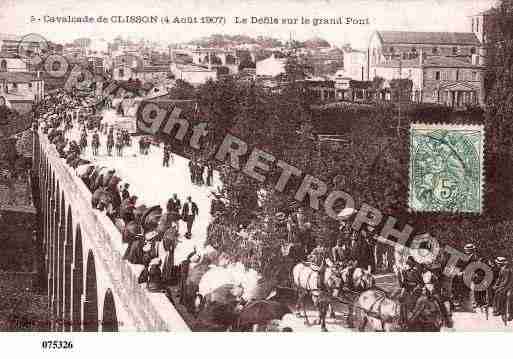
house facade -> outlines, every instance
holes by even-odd
[[[138,79],[142,81],[148,81],[157,82],[166,80],[171,71],[169,66],[165,65],[161,66],[145,66],[141,68],[137,68],[133,69],[133,78]]]
[[[478,64],[465,61],[457,58],[438,56],[425,56],[421,55],[418,60],[400,60],[390,61],[374,66],[372,76],[385,79],[385,84],[394,79],[408,79],[412,81],[412,86],[411,100],[415,102],[437,103],[447,105],[451,107],[458,107],[484,105],[484,67]]]
[[[420,32],[398,31],[375,31],[372,35],[369,44],[368,52],[370,73],[372,74],[372,66],[396,59],[409,60],[417,59],[421,52],[426,56],[440,56],[461,58],[470,60],[472,56],[478,54],[481,43],[474,32],[463,33],[439,32]]]
[[[368,80],[378,77],[385,79],[385,84],[394,79],[410,79],[413,85],[411,96],[412,101],[444,104],[453,107],[484,105],[484,84],[483,80],[485,57],[484,48],[475,32],[462,33],[434,32],[376,31],[371,37],[368,50]]]
[[[265,59],[256,62],[256,77],[275,77],[281,74],[285,73],[286,58],[276,57],[274,53],[271,56]]]

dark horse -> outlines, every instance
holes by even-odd
[[[410,315],[405,318],[401,313],[403,304],[396,299],[389,296],[385,291],[376,288],[367,290],[360,294],[355,300],[352,306],[350,321],[352,325],[360,331],[440,331],[444,326],[449,327],[451,326],[444,314],[439,301],[429,294],[422,297],[422,305],[416,305],[414,309],[410,310]]]

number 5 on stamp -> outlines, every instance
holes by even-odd
[[[412,124],[410,130],[409,198],[409,208],[414,211],[425,212],[482,213],[483,179],[483,160],[484,130],[483,126],[470,125]]]

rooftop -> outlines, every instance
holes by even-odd
[[[481,66],[472,64],[469,60],[460,57],[432,56],[425,56],[422,63],[422,67],[438,67],[461,68],[480,68]],[[411,60],[390,60],[385,63],[379,64],[375,66],[378,67],[399,68],[400,66],[403,68],[420,68],[420,63],[419,59],[413,59]]]
[[[152,66],[145,66],[141,68],[136,69],[137,72],[168,72],[170,71],[169,66],[165,65],[154,65]]]
[[[482,66],[472,64],[470,61],[465,61],[465,59],[456,57],[431,56],[430,56],[424,59],[423,66],[426,67],[457,67],[478,68]]]
[[[175,65],[178,69],[182,71],[193,72],[211,72],[216,70],[210,70],[207,68],[195,65],[189,64],[182,64],[176,63]]]
[[[421,32],[399,31],[375,31],[385,44],[427,44],[450,45],[473,45],[477,46],[481,44],[474,33],[444,32]]]

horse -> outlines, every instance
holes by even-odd
[[[98,155],[98,151],[100,144],[100,143],[98,135],[94,136],[93,137],[92,142],[91,144],[94,157]]]
[[[342,280],[338,267],[334,266],[328,266],[324,273],[323,283],[326,289],[319,288],[319,272],[315,270],[309,265],[301,261],[293,267],[292,271],[293,281],[298,293],[298,298],[296,308],[297,315],[299,316],[302,306],[305,319],[305,324],[309,325],[308,317],[306,311],[306,307],[304,302],[307,295],[310,294],[314,305],[318,308],[319,314],[319,321],[322,331],[327,331],[325,320],[327,312],[330,306],[331,296],[337,297],[341,288]]]
[[[163,212],[162,208],[158,205],[149,208],[144,212],[141,218],[141,223],[146,233],[147,232],[157,230],[158,227],[161,222],[161,220]]]
[[[83,165],[79,165],[75,170],[76,175],[81,179],[88,188],[90,187],[89,179],[95,169],[95,165],[89,164],[85,164]]]
[[[348,266],[341,271],[341,275],[344,286],[355,291],[360,292],[375,287],[375,281],[374,277],[370,273],[359,267],[355,268],[351,266]]]
[[[118,156],[122,156],[122,152],[124,144],[124,142],[121,136],[118,136],[118,137],[115,144],[117,153]]]
[[[403,327],[401,312],[401,305],[398,301],[391,298],[381,289],[373,288],[375,289],[369,289],[359,294],[350,307],[350,325],[356,328],[360,331],[364,331],[367,329],[371,331],[401,331]]]
[[[424,304],[418,308],[418,311],[405,318],[401,313],[403,304],[391,297],[384,291],[380,289],[374,288],[362,292],[355,300],[352,306],[350,319],[352,326],[356,328],[360,331],[433,331],[440,331],[446,322],[439,301],[430,295],[423,297]],[[419,315],[429,319],[429,321],[417,320]]]
[[[99,187],[101,188],[96,189],[93,194],[91,198],[91,204],[93,208],[102,211],[106,210],[107,215],[112,215],[114,210],[112,205],[113,201],[112,193],[104,187]]]
[[[89,184],[88,188],[92,191],[94,191],[96,189],[95,187],[97,179],[102,171],[103,170],[107,168],[108,167],[100,166],[96,166],[92,172],[91,173],[87,182],[89,183]]]

